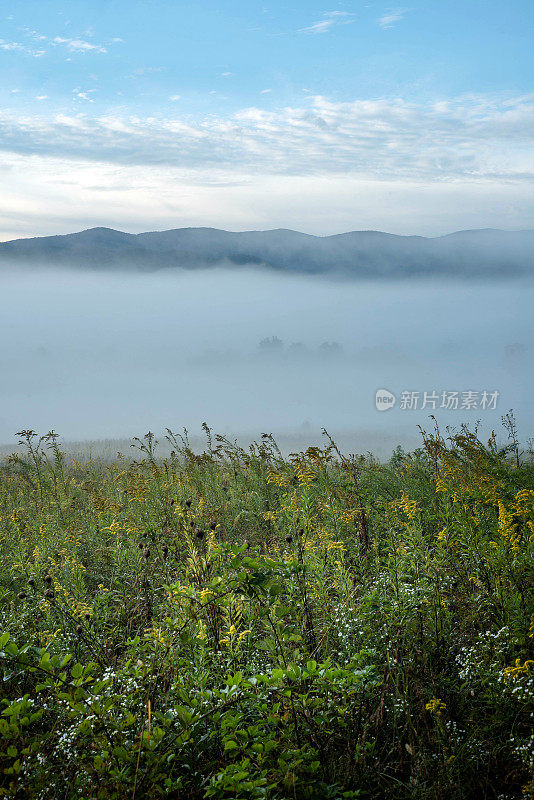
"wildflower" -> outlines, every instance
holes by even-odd
[[[446,704],[443,703],[440,698],[433,698],[425,705],[425,709],[431,713],[439,717],[446,708]]]
[[[516,658],[514,666],[508,667],[503,670],[503,674],[507,677],[514,679],[518,679],[524,676],[529,676],[531,671],[534,666],[534,660],[527,660],[522,664],[520,658]]]

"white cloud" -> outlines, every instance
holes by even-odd
[[[234,75],[234,73],[227,71],[220,74],[222,75],[220,76],[225,77],[229,77]]]
[[[181,95],[177,94],[174,94],[169,97],[169,99],[170,101],[175,102],[180,100],[181,99]]]
[[[302,28],[298,30],[299,33],[318,34],[327,33],[335,26],[343,24],[348,24],[353,21],[350,17],[354,16],[348,12],[336,11],[332,12],[328,12],[323,15],[325,18],[307,27]]]
[[[272,89],[270,88],[265,89],[261,90],[260,94],[267,94],[272,92]]]
[[[387,10],[378,20],[378,23],[383,29],[387,29],[391,28],[405,16],[409,9],[403,8],[395,8]]]
[[[27,38],[39,44],[40,49],[34,48],[16,41],[7,41],[0,38],[0,49],[8,51],[16,51],[24,53],[33,57],[38,57],[43,56],[46,52],[46,46],[50,45],[54,47],[65,46],[69,52],[76,53],[93,53],[104,54],[108,52],[105,47],[99,44],[94,44],[80,38],[72,38],[57,36],[50,38],[36,31],[29,28],[21,28]],[[111,42],[122,41],[118,39],[112,39]]]
[[[0,39],[0,50],[21,52],[32,57],[40,57],[45,54],[45,50],[37,50],[33,48],[27,46],[15,41],[7,41],[3,39]]]
[[[41,101],[48,99],[48,95],[40,95],[35,97],[36,100]]]
[[[52,41],[53,44],[58,45],[65,45],[69,51],[79,53],[95,52],[96,53],[105,53],[107,52],[106,48],[100,45],[96,45],[81,39],[73,38],[65,38],[57,35]]]
[[[132,79],[136,79],[146,75],[159,72],[167,70],[163,67],[140,67],[135,69],[134,69],[132,73],[126,76],[127,78]]]

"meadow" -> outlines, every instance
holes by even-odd
[[[342,453],[325,431],[324,444],[284,457],[270,434],[245,449],[205,427],[206,447],[202,454],[192,450],[186,435],[167,434],[168,456],[160,457],[153,433],[134,441],[135,449],[112,460],[80,463],[62,453],[56,434],[19,433],[23,448],[0,464],[0,796],[27,799],[221,798],[274,799],[411,798],[534,798],[534,462],[532,451],[521,451],[513,415],[504,417],[503,437],[481,441],[473,430],[421,432],[421,447],[408,454],[399,447],[388,461]]]

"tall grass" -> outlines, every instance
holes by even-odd
[[[160,460],[154,435],[135,441],[136,459],[80,464],[64,457],[55,434],[20,433],[26,451],[9,458],[0,469],[0,796],[19,798],[459,798],[534,798],[534,463],[519,448],[513,418],[507,417],[510,446],[482,442],[466,428],[446,439],[437,431],[422,434],[422,447],[409,455],[398,449],[388,463],[342,454],[326,433],[325,444],[284,458],[269,434],[246,450],[206,429],[206,451],[195,455],[185,435],[167,434],[171,455]]]

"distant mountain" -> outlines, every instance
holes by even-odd
[[[153,271],[165,268],[195,269],[219,265],[255,265],[290,273],[319,274],[338,274],[358,278],[404,278],[421,276],[490,277],[508,277],[534,274],[534,230],[512,232],[492,229],[463,231],[435,238],[395,235],[374,231],[358,231],[329,236],[315,236],[284,229],[264,231],[232,232],[210,228],[183,228],[159,232],[131,234],[100,227],[66,235],[17,240],[0,243],[0,264],[27,266],[55,266],[110,271]]]

